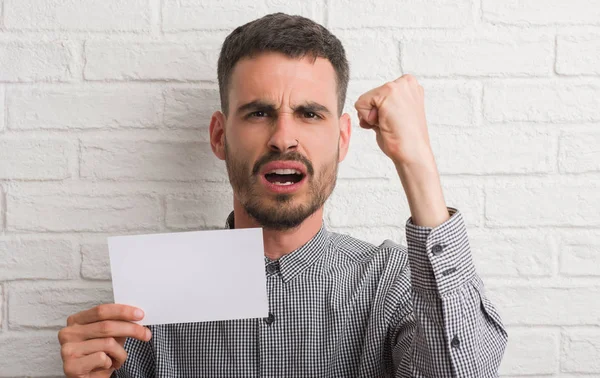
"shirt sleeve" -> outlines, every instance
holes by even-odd
[[[461,213],[456,209],[448,207],[450,219],[435,228],[416,226],[410,217],[406,224],[406,233],[411,287],[410,292],[412,311],[398,309],[396,318],[392,322],[391,350],[395,377],[497,377],[499,367],[507,341],[507,335],[499,315],[490,301],[486,298],[482,281],[476,273],[472,259],[466,228]]]

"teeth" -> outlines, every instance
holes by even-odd
[[[280,183],[278,182],[274,184],[284,186],[291,185],[293,184],[293,182],[290,182]]]
[[[276,174],[283,175],[292,174],[296,174],[300,175],[302,174],[299,170],[293,169],[274,169],[276,170],[269,171],[268,174]]]

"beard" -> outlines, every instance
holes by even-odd
[[[297,227],[306,219],[313,214],[323,206],[335,187],[338,168],[339,146],[334,160],[329,164],[324,164],[316,174],[312,163],[300,153],[294,151],[286,153],[272,151],[258,159],[251,168],[246,161],[233,157],[225,138],[225,158],[228,175],[234,192],[245,211],[265,229],[280,230],[289,230]],[[270,201],[271,195],[259,192],[259,173],[263,165],[272,161],[297,161],[303,163],[307,169],[306,185],[308,185],[307,200],[303,203],[296,203],[295,198],[299,195],[294,193],[274,195]]]

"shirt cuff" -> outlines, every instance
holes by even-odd
[[[408,256],[411,273],[411,283],[414,289],[421,291],[437,292],[441,296],[447,295],[473,279],[476,275],[474,265],[472,261],[466,228],[462,215],[456,208],[447,207],[450,218],[440,225],[434,228],[415,225],[410,217],[406,224],[406,234],[408,250]]]

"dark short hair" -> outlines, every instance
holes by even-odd
[[[349,68],[344,49],[339,39],[321,25],[305,17],[280,13],[272,13],[238,27],[225,38],[218,61],[218,80],[222,112],[228,114],[229,103],[228,98],[231,74],[237,62],[243,58],[252,57],[264,52],[277,52],[292,58],[312,57],[315,61],[318,57],[328,59],[336,73],[336,79],[338,99],[338,112],[340,116],[344,106],[349,76]]]

